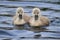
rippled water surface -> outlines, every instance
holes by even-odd
[[[14,1],[10,0],[0,0],[0,30],[1,28],[0,33],[0,39],[6,39],[7,38],[9,40],[9,39],[18,40],[48,40],[46,39],[51,40],[60,40],[60,0],[52,0],[48,1],[50,0],[44,0],[46,1],[42,0],[35,0],[35,2],[33,1],[28,2],[30,1],[28,0],[29,1],[25,0],[12,0]],[[24,12],[30,15],[31,17],[32,13],[31,15],[32,11],[32,9],[36,7],[40,8],[41,10],[41,14],[49,18],[50,22],[51,22],[49,26],[45,27],[37,28],[31,28],[27,25],[23,26],[20,28],[18,29],[20,30],[15,30],[14,27],[16,27],[12,24],[13,20],[13,17],[15,14],[17,7],[23,7],[24,8]],[[5,30],[2,30],[3,29]],[[11,31],[11,29],[12,29],[12,30]]]

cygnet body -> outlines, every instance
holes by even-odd
[[[44,26],[49,25],[49,19],[46,17],[41,15],[40,9],[38,8],[34,8],[32,12],[32,16],[29,21],[29,25],[32,26],[36,27],[35,26],[37,27],[38,26]]]
[[[20,8],[17,8],[16,14],[13,18],[13,24],[16,25],[24,25],[26,23],[28,23],[26,22],[30,19],[28,15],[24,13],[24,11],[22,7],[18,7]]]

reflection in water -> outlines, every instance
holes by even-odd
[[[34,35],[34,38],[40,38],[41,36],[40,32],[47,30],[46,28],[41,28],[43,27],[39,28],[41,27],[37,28],[32,28],[29,30],[35,32],[33,33],[38,33]]]
[[[32,31],[36,33],[39,33],[48,29],[40,27],[38,28],[30,28],[30,31]]]
[[[24,28],[24,26],[14,26],[14,29],[17,30],[23,30]]]
[[[41,36],[40,32],[42,32],[48,29],[41,27],[38,28],[31,28],[28,30],[35,32],[33,33],[37,33],[34,35],[34,38],[40,38]]]
[[[22,26],[14,26],[14,29],[17,30],[28,30],[33,32],[37,34],[34,35],[34,38],[40,38],[41,36],[40,32],[43,32],[48,29],[44,28],[45,27],[33,28],[32,27],[26,28],[29,26],[24,26],[26,25]],[[20,38],[24,38],[26,37],[22,37]]]
[[[43,31],[47,30],[46,27],[38,27],[36,28],[26,26],[28,25],[23,25],[21,26],[14,26],[14,29],[19,30],[26,30],[33,31],[35,33],[39,33]]]

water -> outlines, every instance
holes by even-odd
[[[33,1],[31,0],[29,3],[29,0],[28,1],[26,0],[12,0],[14,1],[10,0],[0,0],[0,39],[2,40],[6,39],[4,40],[10,40],[8,39],[12,40],[10,39],[17,40],[60,40],[60,0],[44,0],[46,1],[42,0],[37,0]],[[12,28],[15,27],[12,23],[13,21],[13,17],[15,14],[17,7],[23,7],[24,8],[24,12],[30,15],[31,17],[32,13],[31,15],[32,11],[32,9],[36,7],[40,8],[41,10],[42,15],[43,15],[49,18],[51,22],[49,26],[45,27],[37,28],[31,28],[27,25],[23,26],[20,28],[18,29],[20,30],[16,30]],[[27,2],[26,3],[26,1],[27,1]]]

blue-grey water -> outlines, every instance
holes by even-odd
[[[36,1],[32,0],[0,0],[0,40],[60,40],[60,0],[34,0]],[[24,8],[24,12],[31,16],[32,15],[31,12],[32,14],[32,9],[36,7],[40,8],[41,10],[41,14],[44,16],[48,17],[50,21],[50,25],[46,27],[36,28],[31,28],[27,25],[23,26],[20,28],[19,29],[19,30],[14,29],[15,26],[12,24],[13,20],[13,17],[15,14],[17,7],[23,7]]]

